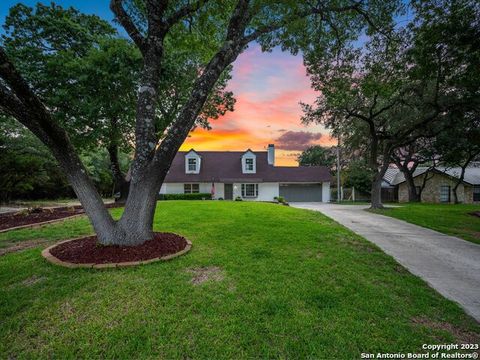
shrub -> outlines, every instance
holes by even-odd
[[[238,195],[235,199],[235,201],[243,201],[243,199],[239,196]]]
[[[38,206],[35,206],[28,208],[28,213],[30,214],[34,214],[43,213],[44,211],[44,209],[42,207]]]
[[[159,194],[158,199],[161,200],[211,200],[211,194],[207,193],[192,193],[190,194]]]
[[[13,215],[18,216],[26,216],[30,214],[30,213],[28,209],[23,209],[18,211]]]
[[[285,198],[282,196],[280,196],[275,199],[280,203],[285,203]]]

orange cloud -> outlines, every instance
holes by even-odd
[[[180,149],[183,151],[193,148],[197,150],[209,151],[241,151],[250,148],[255,149],[264,148],[268,144],[264,144],[264,139],[256,137],[248,131],[243,129],[231,130],[210,130],[210,131],[200,128],[199,128],[191,133]]]

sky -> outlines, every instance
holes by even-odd
[[[236,101],[235,110],[216,120],[211,121],[212,130],[195,129],[182,146],[181,150],[195,149],[205,151],[209,150],[240,151],[250,149],[259,151],[265,150],[268,144],[275,144],[276,152],[276,165],[297,166],[297,155],[306,147],[316,144],[331,146],[334,142],[325,129],[318,125],[303,126],[301,122],[302,111],[299,102],[312,103],[316,96],[310,85],[301,56],[294,56],[276,49],[270,53],[263,53],[258,45],[254,43],[243,53],[239,56],[233,65],[233,75],[227,89],[233,91]],[[109,21],[113,20],[113,15],[108,7],[109,0],[57,0],[56,3],[64,7],[73,6],[85,13],[95,14]],[[0,5],[0,23],[3,24],[9,8],[19,2],[11,0],[1,0]],[[26,0],[21,2],[32,7],[37,1]]]
[[[276,163],[280,165],[293,166],[297,165],[297,155],[308,146],[313,144],[332,145],[332,140],[325,129],[317,125],[304,126],[301,122],[302,111],[299,102],[312,103],[316,96],[312,89],[300,56],[293,56],[276,49],[270,53],[263,53],[258,45],[254,44],[241,54],[234,64],[232,78],[228,87],[234,94],[236,99],[235,110],[216,120],[211,120],[212,130],[196,129],[182,146],[182,150],[188,150],[192,148],[199,150],[263,150],[271,143],[275,144],[276,152]]]

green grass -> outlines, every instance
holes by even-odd
[[[373,245],[319,213],[271,204],[245,202],[171,201],[158,203],[154,230],[180,233],[193,242],[193,248],[188,254],[170,261],[132,268],[103,270],[71,269],[54,266],[41,258],[39,248],[13,253],[0,257],[0,358],[160,358],[171,359],[184,358],[201,359],[224,358],[359,358],[362,352],[421,352],[421,345],[458,342],[460,335],[480,333],[480,327],[455,304],[441,296]],[[92,233],[85,218],[34,230],[21,230],[0,235],[0,242],[5,244],[35,238],[55,240]],[[220,268],[223,280],[212,280],[196,286],[191,283],[193,269],[214,266]],[[122,209],[113,209],[117,217]]]
[[[400,207],[389,208],[381,210],[374,210],[374,212],[400,219],[415,224],[429,228],[450,235],[456,236],[475,243],[480,244],[480,218],[468,214],[474,211],[480,211],[480,205],[456,204],[427,204],[411,203],[409,204],[400,204]]]

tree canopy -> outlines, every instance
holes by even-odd
[[[341,137],[345,147],[364,154],[372,171],[372,207],[381,207],[380,188],[383,176],[390,163],[395,150],[409,145],[421,138],[434,137],[465,118],[478,118],[478,70],[479,48],[476,44],[478,36],[470,38],[464,34],[478,35],[479,29],[475,16],[478,12],[478,3],[471,1],[446,1],[414,1],[415,20],[404,28],[398,28],[388,34],[377,33],[370,37],[364,48],[344,47],[328,57],[306,48],[305,61],[314,88],[321,93],[314,104],[304,104],[304,123],[318,122],[333,130],[333,135]]]
[[[336,162],[335,148],[331,147],[323,147],[319,145],[314,145],[304,150],[298,157],[299,165],[304,166],[325,166],[329,168],[332,173]]]
[[[53,4],[48,6],[38,3],[33,9],[22,4],[12,7],[4,25],[5,33],[2,37],[2,42],[10,58],[14,59],[16,65],[48,107],[54,109],[55,120],[65,127],[76,148],[82,152],[89,151],[98,152],[100,148],[107,149],[109,155],[111,168],[118,192],[122,192],[123,201],[128,193],[128,184],[119,162],[119,152],[133,153],[135,145],[135,125],[136,91],[142,58],[138,48],[128,40],[120,38],[117,32],[110,24],[96,16],[82,14],[73,8],[66,8]],[[182,44],[173,38],[168,41],[170,49],[162,72],[158,111],[156,115],[156,131],[159,138],[163,136],[164,131],[176,118],[189,93],[191,85],[207,55],[212,40],[208,40],[208,46],[201,46],[197,43]],[[232,92],[224,91],[230,74],[226,71],[213,89],[195,124],[209,129],[209,121],[233,110],[234,100]],[[174,32],[171,37],[181,37]]]

